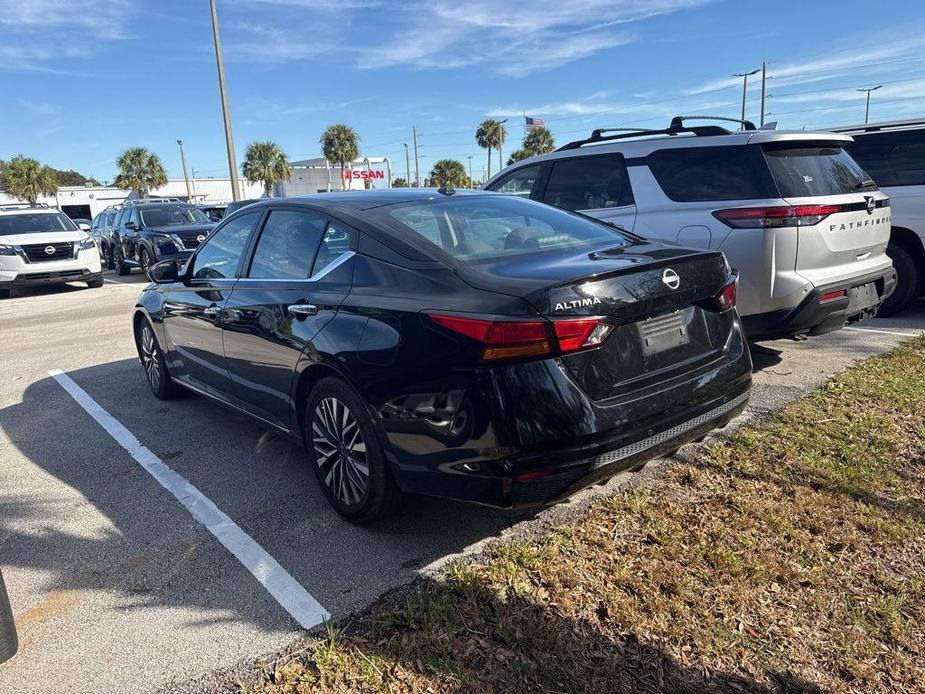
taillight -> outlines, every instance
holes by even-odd
[[[733,272],[719,291],[714,297],[714,301],[720,311],[727,311],[735,307],[737,291],[738,273]]]
[[[482,343],[481,360],[485,362],[525,357],[550,355],[554,354],[548,324],[544,321],[527,321],[478,319],[442,314],[428,314],[431,320],[443,327]],[[578,318],[552,321],[552,327],[560,353],[568,353],[600,346],[613,329],[612,325],[597,318]]]
[[[838,212],[842,209],[840,205],[801,205],[797,206],[784,206],[745,208],[733,208],[714,211],[713,216],[722,222],[733,228],[767,228],[801,226],[811,226],[817,224],[830,215]]]
[[[847,294],[846,290],[833,290],[835,291],[826,292],[820,296],[820,302],[826,302],[844,298]]]

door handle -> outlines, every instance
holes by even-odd
[[[211,320],[214,320],[220,317],[222,310],[219,306],[209,306],[202,311],[205,317]]]
[[[288,307],[288,313],[293,316],[300,319],[309,316],[317,315],[318,311],[318,306],[311,304],[293,304]]]

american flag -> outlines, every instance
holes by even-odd
[[[526,121],[526,128],[529,130],[545,127],[545,123],[543,119],[538,117],[525,117]]]

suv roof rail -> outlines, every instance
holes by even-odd
[[[579,148],[584,145],[629,138],[657,135],[664,135],[673,136],[683,133],[688,133],[698,136],[706,136],[729,135],[730,131],[718,125],[694,126],[686,126],[683,121],[692,120],[718,120],[739,123],[746,130],[756,130],[755,126],[751,121],[709,116],[674,116],[667,129],[621,128],[603,128],[595,129],[589,138],[574,141],[560,147],[555,151],[564,151]]]
[[[124,201],[123,205],[127,206],[132,205],[139,205],[153,203],[176,203],[183,202],[178,198],[169,198],[165,197],[163,198],[152,198],[128,200]]]
[[[45,203],[5,203],[0,206],[0,210],[6,211],[22,209],[47,209],[50,207]]]
[[[884,122],[863,124],[854,126],[842,126],[830,129],[833,132],[838,132],[842,133],[853,132],[873,132],[893,128],[925,125],[925,119],[911,119],[909,120],[888,121]]]

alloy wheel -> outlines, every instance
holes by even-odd
[[[142,249],[139,256],[139,264],[143,274],[146,278],[150,279],[149,272],[150,267],[150,263],[148,253],[145,249]]]
[[[141,339],[141,356],[144,369],[150,385],[154,391],[158,391],[161,383],[162,377],[158,355],[158,346],[151,327],[146,323],[142,326]]]
[[[326,397],[317,403],[312,421],[312,443],[316,462],[323,474],[324,482],[335,497],[348,506],[355,506],[362,501],[368,489],[369,477],[369,466],[367,460],[367,449],[358,422],[346,405],[335,397]]]

